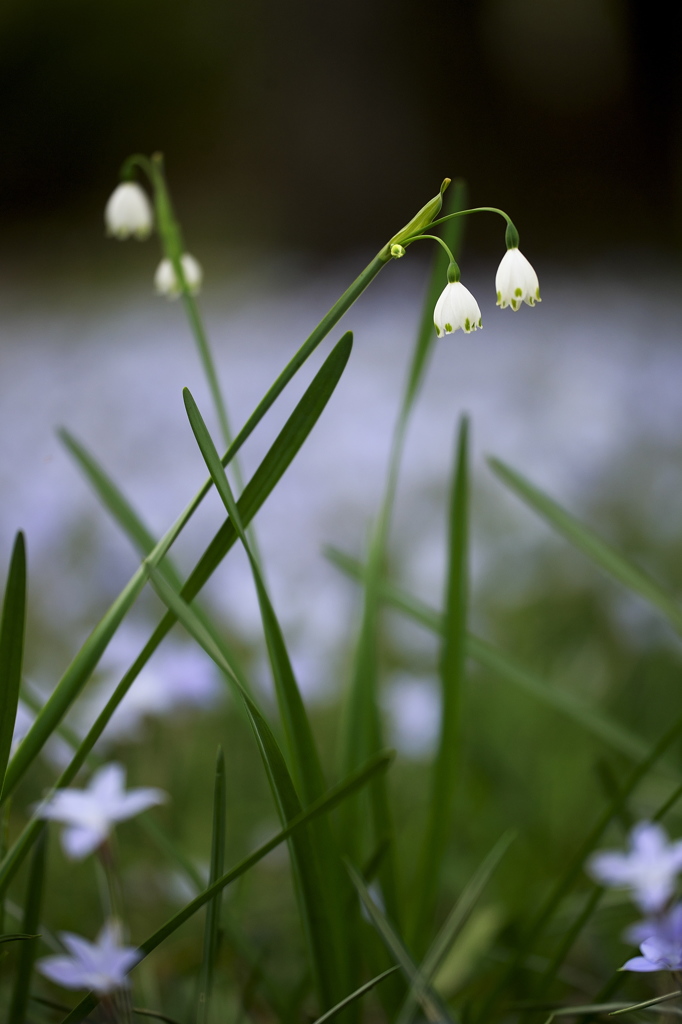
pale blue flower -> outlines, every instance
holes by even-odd
[[[112,763],[101,767],[93,776],[88,787],[83,790],[68,788],[58,790],[36,811],[39,817],[64,823],[67,827],[62,831],[62,845],[67,855],[75,860],[81,859],[96,850],[108,837],[114,824],[132,817],[154,805],[162,803],[168,798],[162,790],[151,788],[139,788],[125,792],[125,769],[120,764]]]
[[[58,955],[46,957],[37,961],[36,968],[46,977],[65,988],[76,989],[90,989],[101,996],[128,985],[127,974],[142,957],[138,949],[121,945],[121,931],[118,922],[112,920],[105,924],[94,943],[72,933],[61,933],[60,938],[70,955]]]
[[[629,840],[631,849],[626,853],[611,851],[596,854],[588,861],[587,870],[601,885],[629,888],[636,903],[646,912],[659,912],[674,893],[677,876],[682,868],[682,841],[670,842],[664,829],[659,825],[648,822],[641,822],[632,829]]]
[[[677,903],[667,914],[641,923],[631,930],[630,935],[636,930],[641,934],[648,932],[647,937],[641,942],[640,949],[642,955],[628,960],[621,969],[638,972],[671,971],[682,970],[682,903]]]

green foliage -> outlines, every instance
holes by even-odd
[[[584,875],[589,854],[642,816],[681,822],[682,773],[674,755],[682,736],[677,653],[657,646],[635,664],[625,638],[610,626],[602,592],[572,592],[551,577],[537,604],[504,605],[496,596],[469,592],[470,535],[479,527],[471,477],[468,419],[459,420],[444,526],[446,553],[442,607],[430,607],[402,586],[391,534],[405,442],[434,343],[432,311],[447,271],[447,258],[438,249],[394,428],[382,500],[362,559],[330,549],[330,559],[360,586],[358,635],[347,660],[348,684],[325,705],[307,707],[254,534],[254,518],[290,466],[341,382],[353,348],[350,331],[335,344],[249,481],[243,486],[236,455],[298,371],[389,260],[385,246],[304,341],[232,440],[226,405],[197,303],[183,284],[184,307],[207,377],[225,448],[222,456],[191,393],[184,393],[187,415],[209,478],[159,541],[97,458],[65,430],[62,440],[103,505],[137,552],[141,564],[76,652],[11,758],[12,737],[22,680],[26,610],[26,571],[23,535],[17,535],[6,583],[0,627],[0,775],[4,817],[0,862],[0,891],[12,928],[2,922],[2,959],[13,966],[11,986],[0,987],[12,1021],[61,1019],[66,1024],[88,1020],[100,997],[90,992],[70,1009],[44,998],[34,959],[53,938],[45,921],[93,921],[94,888],[83,873],[80,900],[73,899],[75,868],[56,851],[47,861],[47,826],[30,809],[44,788],[69,788],[81,770],[101,763],[95,745],[144,667],[176,624],[214,661],[233,699],[225,708],[188,725],[157,724],[126,757],[131,774],[165,783],[174,801],[99,849],[109,883],[108,902],[126,912],[142,959],[135,971],[135,1013],[179,1022],[339,1020],[495,1024],[526,1010],[588,1016],[611,1010],[646,1011],[668,996],[648,999],[640,981],[631,1000],[613,1001],[620,906]],[[682,612],[671,593],[517,472],[493,458],[494,475],[596,566],[680,629]],[[385,749],[384,686],[394,668],[430,673],[439,683],[440,732],[434,753],[415,762]],[[256,593],[274,693],[272,702],[254,678],[255,650],[195,598],[236,545],[246,555]],[[127,616],[158,599],[162,615],[84,738],[75,738],[65,718],[97,676],[102,656]],[[188,575],[170,551],[212,488],[222,503],[225,519]],[[418,666],[391,641],[391,618],[425,631],[429,651]],[[639,685],[645,674],[664,676],[660,691],[670,703],[640,722]],[[608,685],[599,692],[565,661],[573,650],[607,665]],[[177,263],[181,236],[158,160],[151,180],[175,237],[163,242]],[[71,745],[70,759],[55,782],[38,757],[55,734]],[[459,259],[462,220],[445,221],[444,239]],[[447,197],[447,215],[464,209],[466,189],[457,182]],[[119,992],[115,1012],[132,1020],[133,1003]],[[189,888],[179,907],[167,877]],[[486,623],[486,638],[470,631],[470,621]]]

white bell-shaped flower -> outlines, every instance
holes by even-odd
[[[181,293],[181,287],[171,260],[163,259],[158,266],[154,280],[155,286],[158,293],[172,299],[178,297]],[[185,253],[181,258],[181,264],[189,292],[193,295],[197,294],[200,290],[203,278],[203,271],[197,260],[189,254]]]
[[[480,309],[473,295],[460,281],[448,283],[439,298],[434,311],[434,322],[438,337],[455,331],[460,328],[468,333],[482,327]]]
[[[503,308],[510,306],[514,311],[518,310],[523,302],[531,306],[540,301],[540,292],[537,274],[530,263],[517,247],[512,247],[507,250],[499,265],[495,282],[497,297],[497,305]]]
[[[151,204],[144,190],[134,182],[124,182],[117,187],[109,198],[105,208],[105,224],[107,234],[120,239],[124,239],[133,236],[140,240],[147,238],[151,232],[153,225],[153,214]]]

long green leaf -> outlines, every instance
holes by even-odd
[[[611,546],[516,471],[497,458],[488,459],[492,470],[509,488],[555,529],[605,571],[663,613],[677,631],[682,633],[682,607],[658,584]]]
[[[45,874],[46,852],[48,833],[46,829],[35,847],[31,861],[28,878],[22,926],[25,932],[33,935],[32,940],[21,945],[11,1004],[9,1019],[14,1024],[24,1024],[29,999],[31,980],[38,941],[37,933],[40,923]]]
[[[213,481],[239,536],[248,557],[258,596],[265,636],[280,712],[286,734],[292,776],[304,805],[317,798],[326,788],[321,765],[310,724],[293,671],[282,632],[256,559],[240,519],[237,505],[217,451],[199,411],[189,391],[185,388],[184,398],[190,424]],[[342,873],[342,865],[327,822],[321,821],[311,826],[312,846],[318,861],[318,876],[327,881],[318,895],[321,905],[315,907],[315,916],[321,913],[326,920],[327,935],[326,946],[330,948],[329,958],[337,966],[332,972],[337,989],[348,992],[352,976],[348,952],[350,948],[344,893],[347,883]],[[310,915],[311,907],[303,900],[305,914]],[[306,931],[312,933],[313,925],[308,921]],[[316,955],[322,955],[322,951],[316,947]]]
[[[337,1016],[351,1004],[355,1002],[387,977],[400,969],[397,965],[384,971],[361,986],[338,1004],[315,1021],[314,1024],[325,1024]]]
[[[364,907],[373,925],[403,972],[411,987],[414,998],[421,1006],[427,1021],[436,1024],[452,1023],[452,1018],[438,995],[429,985],[393,926],[383,912],[374,901],[364,882],[353,866],[347,863],[347,869]]]
[[[143,957],[148,955],[228,885],[235,881],[282,843],[290,838],[320,815],[326,814],[365,785],[378,773],[385,772],[393,761],[393,752],[382,752],[359,770],[329,790],[327,794],[293,819],[273,837],[207,888],[173,916],[138,947]],[[97,997],[90,993],[71,1011],[61,1024],[79,1024],[98,1003]]]
[[[443,639],[440,661],[441,699],[441,726],[439,743],[432,771],[431,792],[421,854],[420,867],[413,890],[415,899],[412,929],[412,946],[421,954],[430,941],[443,862],[453,830],[453,815],[457,778],[460,698],[465,673],[468,574],[468,424],[465,418],[460,424],[453,478],[449,517],[449,536],[446,581],[445,610],[441,625]]]
[[[613,749],[633,760],[645,757],[650,747],[643,739],[567,691],[554,688],[517,660],[481,638],[469,633],[466,642],[467,656],[513,685],[521,689],[554,711],[570,719]],[[381,586],[381,596],[386,603],[428,630],[441,636],[444,630],[442,617],[437,611],[406,591],[385,581]],[[333,548],[326,548],[327,558],[352,579],[361,580],[365,571],[361,562]],[[672,762],[662,760],[660,769],[672,777],[679,778],[680,772]]]
[[[2,802],[5,777],[12,741],[21,683],[26,610],[26,553],[23,533],[19,532],[16,538],[10,562],[0,622],[0,806]]]
[[[293,837],[291,844],[294,874],[301,905],[301,913],[316,987],[322,1006],[332,1006],[338,1002],[339,967],[327,912],[326,888],[328,881],[322,874],[310,830],[306,829]],[[301,804],[283,755],[270,728],[253,701],[234,677],[234,684],[242,700],[253,729],[276,804],[283,824],[289,822],[301,813]],[[150,579],[158,595],[188,631],[226,674],[233,675],[231,667],[221,647],[205,629],[193,611],[158,572],[152,571]]]
[[[305,802],[315,799],[325,788],[322,770],[311,727],[291,665],[282,632],[257,562],[252,553],[227,476],[201,414],[189,390],[185,389],[183,393],[187,414],[196,440],[213,481],[249,559],[260,606],[266,642],[271,664],[278,702],[287,740],[293,777]]]
[[[218,953],[220,934],[221,889],[207,905],[205,926],[203,955],[200,975],[199,994],[196,1020],[198,1024],[205,1024],[209,1020],[210,1006],[215,966]],[[217,757],[214,788],[212,841],[209,880],[209,887],[224,875],[225,832],[226,824],[225,779],[225,764],[223,750],[219,748]]]
[[[427,952],[420,966],[421,975],[425,983],[430,985],[447,955],[464,928],[490,879],[509,847],[514,837],[512,833],[507,833],[498,841],[464,889]],[[411,990],[406,999],[396,1024],[408,1024],[412,1018],[416,1004],[415,992]]]
[[[153,535],[142,521],[128,501],[97,461],[77,439],[67,430],[63,428],[58,431],[58,436],[80,467],[94,488],[102,503],[120,524],[139,550],[146,554],[153,549],[155,542]]]
[[[300,400],[239,499],[238,506],[242,524],[248,524],[279,481],[311,431],[332,394],[346,365],[351,350],[352,336],[349,332],[342,338],[329,355]],[[122,679],[56,784],[57,788],[69,785],[99,738],[117,707],[141,671],[177,620],[172,612],[168,612]],[[231,548],[237,536],[232,523],[229,519],[218,531],[180,592],[185,602],[193,599]],[[34,820],[28,824],[0,863],[0,895],[5,890],[43,826],[42,822]],[[156,564],[155,552],[167,550],[191,512],[191,504],[147,557]],[[142,586],[146,580],[146,561],[128,586],[143,573]],[[109,614],[118,606],[115,602]]]

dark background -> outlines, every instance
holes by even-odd
[[[681,234],[679,41],[656,14],[656,5],[618,0],[347,0],[342,5],[319,0],[4,0],[0,8],[0,210],[6,259],[57,244],[63,253],[85,251],[102,231],[101,211],[126,155],[162,149],[181,218],[192,235],[235,247],[271,245],[324,255],[359,246],[377,247],[435,192],[443,176],[465,176],[475,204],[504,206],[519,224],[524,248],[580,259],[581,254],[647,247],[677,248]],[[497,219],[483,217],[469,243],[483,251],[500,245]]]

